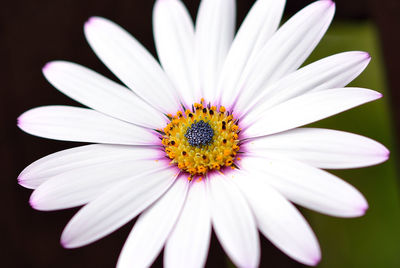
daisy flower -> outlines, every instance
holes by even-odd
[[[323,169],[357,168],[377,164],[387,160],[389,152],[384,146],[366,137],[334,130],[314,128],[297,128],[382,97],[380,93],[368,89],[344,87],[361,73],[371,60],[368,53],[357,51],[339,53],[300,68],[327,30],[335,11],[335,4],[329,0],[317,1],[304,8],[278,28],[284,7],[285,0],[257,0],[235,36],[235,0],[203,0],[200,5],[195,25],[183,4],[178,0],[156,0],[153,19],[155,42],[160,63],[134,38],[113,22],[99,17],[91,17],[84,26],[84,33],[94,52],[124,85],[115,82],[78,64],[64,61],[49,62],[43,69],[44,76],[58,90],[90,108],[63,106],[44,106],[27,111],[18,118],[18,126],[27,133],[50,139],[94,143],[52,154],[33,163],[23,170],[18,179],[22,186],[34,189],[29,202],[33,208],[45,211],[63,209],[84,205],[68,223],[61,236],[61,244],[67,248],[81,247],[104,237],[138,216],[118,260],[118,267],[149,267],[164,247],[164,263],[166,267],[200,267],[205,265],[212,229],[232,263],[240,267],[258,267],[260,257],[259,231],[288,256],[306,265],[316,265],[321,259],[319,244],[310,226],[292,203],[329,215],[340,217],[355,217],[363,215],[368,207],[366,200],[355,188]]]

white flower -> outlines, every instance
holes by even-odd
[[[341,217],[356,217],[364,214],[368,206],[363,196],[352,186],[321,169],[357,168],[381,163],[387,159],[389,152],[384,146],[368,138],[340,131],[312,128],[297,128],[381,97],[380,93],[368,89],[343,87],[360,74],[371,60],[366,52],[346,52],[331,56],[298,69],[316,46],[329,26],[335,10],[335,4],[329,0],[315,2],[303,9],[278,29],[285,0],[260,0],[256,2],[234,38],[235,0],[202,0],[195,26],[180,0],[157,0],[154,9],[154,32],[157,50],[161,65],[131,36],[117,25],[103,18],[93,17],[85,25],[85,36],[96,54],[127,88],[75,63],[58,61],[47,64],[42,71],[48,81],[65,94],[92,109],[63,106],[51,106],[35,108],[21,115],[18,121],[19,128],[31,134],[51,139],[95,143],[51,154],[35,162],[22,171],[18,179],[21,185],[35,189],[30,199],[31,206],[39,210],[54,210],[86,205],[69,221],[60,240],[66,248],[79,247],[93,242],[111,233],[137,216],[138,220],[126,242],[118,262],[118,267],[145,267],[150,265],[165,246],[164,263],[166,267],[200,267],[205,264],[212,226],[222,246],[235,265],[242,267],[255,267],[259,264],[260,250],[258,230],[287,255],[301,263],[314,266],[320,259],[320,250],[316,237],[303,217],[291,202],[325,214]]]

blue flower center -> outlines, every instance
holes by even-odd
[[[213,136],[214,136],[214,131],[208,123],[202,120],[198,121],[196,121],[189,127],[188,127],[186,132],[184,136],[186,137],[190,145],[194,147],[198,147],[205,146],[211,144]]]

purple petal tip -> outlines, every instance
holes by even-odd
[[[23,118],[21,114],[17,119],[17,126],[20,128],[22,128],[22,126],[23,122],[22,124]]]
[[[360,216],[366,215],[365,214],[369,208],[369,207],[368,203],[367,203],[363,204],[363,205],[360,209]]]
[[[29,203],[32,208],[36,209],[36,204],[32,197],[34,196],[31,196],[30,200],[29,198]]]
[[[74,247],[71,247],[68,243],[68,239],[64,236],[66,235],[62,234],[60,239],[60,243],[63,248],[70,249]]]
[[[315,266],[319,264],[321,260],[321,256],[317,256],[319,257],[316,257],[313,259],[312,266]]]
[[[85,22],[85,26],[91,26],[96,23],[96,22],[100,20],[100,18],[95,16],[92,17],[91,17]]]
[[[52,63],[50,62],[47,63],[43,66],[42,71],[44,73],[48,71]]]
[[[372,99],[372,100],[376,100],[382,98],[383,96],[383,94],[379,92],[374,90],[370,90],[371,95],[370,95]]]
[[[84,23],[88,25],[92,23],[93,23],[94,19],[94,17],[90,17],[90,18]]]
[[[93,17],[90,17],[84,24],[84,29],[85,29],[92,25],[94,20],[93,21]]]
[[[367,211],[369,208],[369,206],[365,206],[367,207],[363,207],[362,210],[363,214],[361,215],[365,215]]]
[[[17,178],[18,184],[22,185],[24,182],[24,177],[21,175],[20,174]]]
[[[381,144],[377,149],[376,152],[377,155],[384,158],[383,161],[385,161],[390,157],[390,153],[389,149],[385,147],[385,146]]]
[[[63,238],[60,239],[60,244],[63,248],[67,248],[66,244],[63,240]]]
[[[320,0],[325,2],[330,6],[334,6],[335,4],[336,3],[332,0]]]

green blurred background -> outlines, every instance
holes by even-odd
[[[357,218],[337,218],[324,215],[306,209],[300,208],[318,237],[322,252],[322,260],[317,267],[326,268],[382,267],[389,268],[400,267],[400,205],[399,194],[398,157],[397,142],[394,127],[390,99],[392,95],[388,88],[386,67],[384,63],[383,51],[376,24],[370,20],[342,20],[333,22],[326,35],[304,65],[333,54],[357,50],[369,52],[372,59],[365,71],[348,86],[369,88],[383,93],[384,97],[377,101],[359,107],[310,125],[311,126],[342,130],[366,136],[376,140],[385,145],[391,152],[389,160],[383,164],[365,168],[349,170],[334,170],[330,171],[353,185],[363,193],[369,203],[369,209],[363,217]],[[280,267],[292,267],[291,265],[279,266]],[[232,262],[228,265],[233,267]]]
[[[384,98],[319,122],[313,126],[338,129],[356,133],[373,138],[388,147],[391,152],[390,160],[378,166],[359,169],[334,171],[334,173],[352,184],[362,192],[367,199],[370,207],[365,216],[354,219],[342,219],[330,217],[309,211],[304,211],[320,241],[323,257],[319,267],[400,267],[400,215],[398,173],[396,165],[398,159],[389,104],[389,93],[385,80],[386,72],[382,56],[382,50],[375,25],[371,22],[348,22],[334,22],[326,35],[307,62],[311,62],[320,58],[343,51],[358,50],[368,51],[373,58],[366,70],[348,86],[371,88],[384,94]]]

